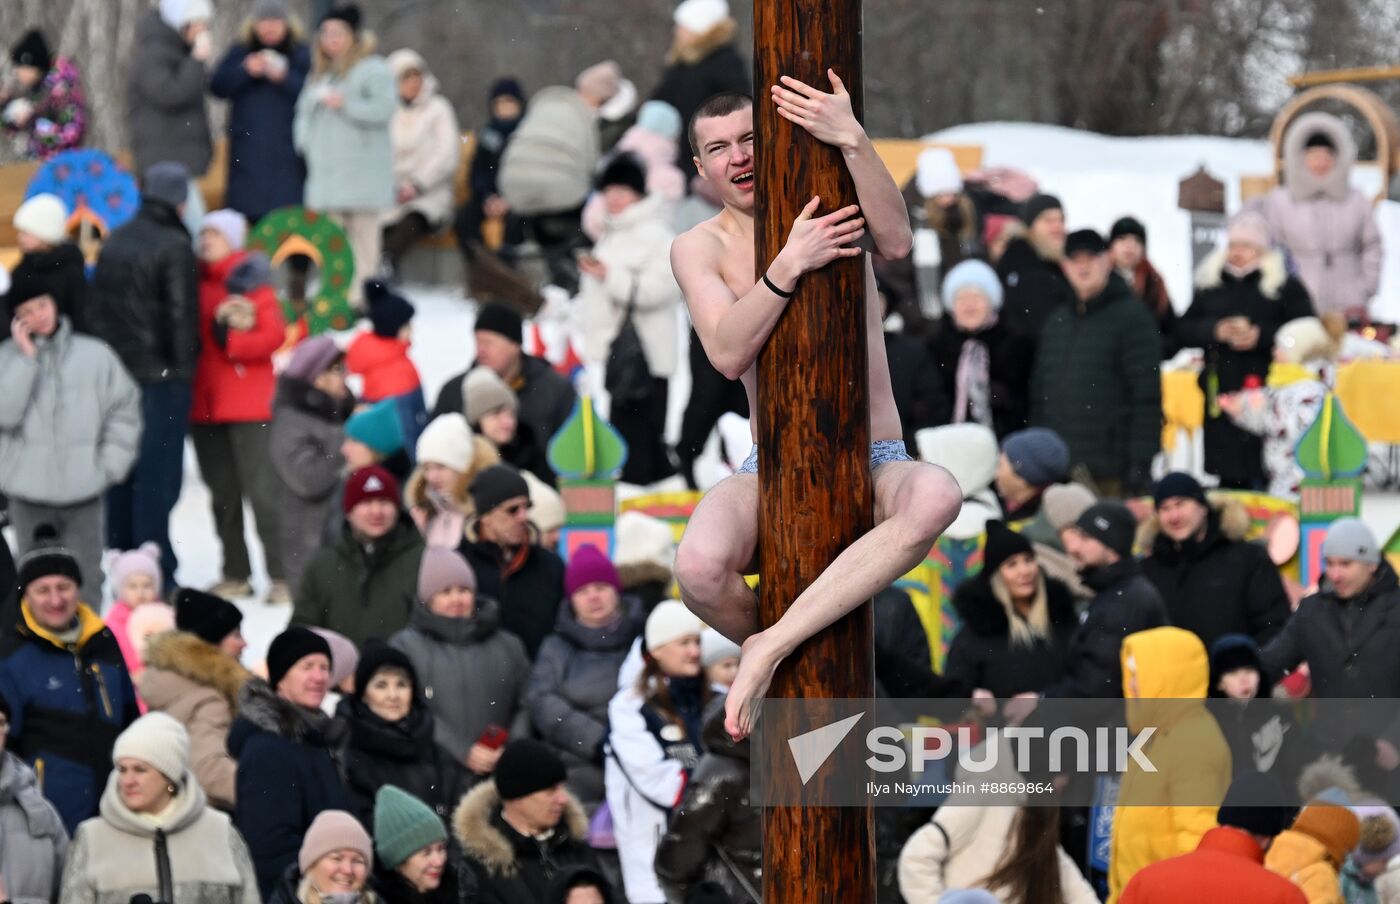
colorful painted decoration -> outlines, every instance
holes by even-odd
[[[559,553],[566,561],[574,550],[585,544],[594,545],[611,557],[615,547],[616,479],[626,461],[627,449],[625,442],[612,426],[597,415],[590,395],[584,393],[579,398],[571,415],[550,441],[547,451],[548,460],[560,479],[558,489],[566,510],[565,526],[561,529]]]
[[[1347,417],[1335,395],[1328,393],[1315,421],[1302,436],[1295,451],[1295,457],[1305,474],[1299,488],[1299,515],[1301,535],[1299,580],[1304,587],[1312,586],[1321,578],[1323,571],[1321,548],[1328,528],[1333,521],[1346,516],[1359,516],[1362,499],[1362,482],[1360,478],[1366,467],[1367,449],[1365,438]]]
[[[286,318],[289,324],[304,323],[303,335],[313,335],[330,330],[347,330],[355,321],[356,315],[349,301],[349,295],[356,272],[353,250],[344,231],[327,216],[301,207],[285,207],[271,212],[254,226],[248,237],[248,248],[265,252],[275,268],[294,255],[303,255],[315,262],[321,272],[316,298],[308,299],[303,310],[288,299],[283,300]]]
[[[95,254],[97,238],[104,236],[129,221],[140,207],[140,195],[136,179],[128,172],[120,168],[108,154],[98,149],[85,148],[60,152],[44,163],[31,180],[26,189],[26,199],[39,194],[53,194],[62,200],[70,212],[68,231],[83,240],[85,253]]]

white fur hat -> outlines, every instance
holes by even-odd
[[[531,505],[529,512],[529,521],[542,533],[563,527],[566,521],[567,512],[561,495],[531,471],[520,471],[528,486]]]
[[[708,667],[728,658],[740,656],[741,647],[713,628],[708,627],[701,633],[702,665]]]
[[[921,152],[917,161],[916,187],[920,195],[925,198],[932,198],[939,194],[960,192],[963,187],[962,177],[953,154],[947,148],[928,148]]]
[[[474,450],[474,434],[464,415],[452,411],[431,421],[419,436],[416,446],[416,458],[420,464],[430,462],[443,465],[459,473],[467,472],[473,458]]]
[[[995,476],[999,453],[995,434],[987,427],[973,423],[963,423],[923,429],[917,435],[920,459],[946,468],[959,483],[965,500],[990,486]]]
[[[655,564],[672,571],[674,564],[676,548],[672,526],[665,521],[637,511],[624,511],[617,517],[615,524],[616,546],[614,560],[619,567],[644,564]]]
[[[697,34],[704,34],[730,16],[730,12],[727,0],[684,0],[675,10],[673,18],[675,24]]]
[[[53,194],[42,193],[34,196],[22,203],[13,215],[13,225],[18,231],[30,234],[49,245],[57,245],[65,241],[67,234],[68,211],[63,201]]]
[[[150,712],[136,720],[118,736],[113,748],[112,759],[114,764],[122,759],[131,758],[147,763],[173,782],[182,783],[189,769],[190,743],[188,732],[181,722],[162,712]]]
[[[676,600],[666,600],[658,604],[647,619],[644,633],[646,649],[650,651],[682,638],[693,635],[702,635],[705,628],[704,623],[681,602]]]

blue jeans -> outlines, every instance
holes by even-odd
[[[107,546],[114,549],[130,550],[147,541],[158,542],[162,551],[162,568],[167,589],[173,587],[177,562],[169,536],[169,519],[181,493],[185,439],[188,433],[192,393],[191,383],[171,380],[141,385],[143,429],[137,461],[127,479],[109,490],[107,496]]]
[[[869,465],[872,472],[881,465],[892,462],[901,461],[912,461],[902,440],[878,440],[871,443]],[[736,473],[741,474],[758,474],[758,448],[755,443],[748,457]]]

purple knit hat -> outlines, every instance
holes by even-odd
[[[115,559],[109,569],[109,577],[116,595],[120,599],[121,589],[127,578],[135,574],[145,574],[151,578],[159,595],[163,580],[160,564],[160,546],[153,542],[146,542],[136,549],[120,553]]]
[[[296,347],[284,372],[286,376],[309,383],[326,370],[343,354],[329,335],[318,335],[305,340]]]
[[[572,597],[577,590],[591,583],[605,583],[622,592],[621,582],[616,566],[593,544],[585,544],[576,549],[570,557],[565,574],[564,588],[566,596]]]

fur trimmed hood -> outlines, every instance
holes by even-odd
[[[1260,262],[1259,269],[1259,291],[1265,297],[1271,300],[1278,300],[1289,277],[1283,253],[1278,250],[1272,250],[1265,253]],[[1209,290],[1221,287],[1224,283],[1224,271],[1227,253],[1225,249],[1219,249],[1203,260],[1195,274],[1195,287],[1199,290]]]
[[[519,869],[516,850],[511,841],[495,823],[501,804],[494,780],[487,780],[478,785],[461,800],[452,817],[453,832],[465,853],[478,862],[493,876],[515,876]],[[570,792],[561,824],[568,832],[567,840],[586,845],[589,820],[582,805]]]
[[[666,58],[666,64],[695,65],[714,52],[734,42],[738,31],[738,23],[734,18],[728,17],[723,20],[692,42],[684,45],[674,43]]]
[[[1348,181],[1357,155],[1355,143],[1348,129],[1338,117],[1322,111],[1312,111],[1302,115],[1290,126],[1283,140],[1283,148],[1285,186],[1294,200],[1303,201],[1322,195],[1340,201],[1346,199],[1353,191]],[[1324,134],[1336,148],[1336,163],[1325,179],[1319,180],[1307,168],[1305,162],[1306,143],[1309,137],[1318,133]]]
[[[1218,526],[1219,533],[1229,542],[1244,542],[1251,525],[1251,520],[1248,512],[1243,503],[1228,493],[1215,492],[1206,494],[1212,518]],[[1155,511],[1139,525],[1136,537],[1138,549],[1151,551],[1160,533],[1160,523]]]
[[[236,714],[240,692],[252,675],[240,663],[194,634],[182,631],[168,631],[154,636],[148,641],[146,649],[146,670],[141,677],[149,682],[153,671],[171,673],[199,685],[212,689],[227,699]],[[142,681],[142,692],[144,697],[149,697]]]
[[[284,53],[294,45],[306,41],[306,29],[299,17],[289,14],[285,20],[288,31],[287,37],[278,48],[274,48]],[[250,16],[241,25],[238,34],[240,41],[252,48],[260,48],[260,44],[256,41],[255,30],[257,20]]]
[[[346,732],[346,725],[320,712],[305,710],[280,697],[266,681],[253,676],[244,684],[237,701],[239,715],[230,731],[229,752],[237,758],[247,735],[258,730],[298,743],[322,747],[336,747]]]

